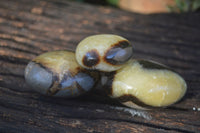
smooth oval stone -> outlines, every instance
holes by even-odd
[[[185,95],[187,87],[186,83],[182,77],[181,76],[165,67],[165,66],[158,63],[146,60],[130,60],[126,65],[120,69],[116,71],[115,75],[114,76],[113,81],[110,86],[110,90],[109,93],[110,97],[118,99],[123,104],[129,107],[136,108],[160,107],[165,107],[177,102],[178,101]]]
[[[75,97],[85,93],[93,88],[95,84],[98,79],[98,73],[88,71],[83,68],[80,67],[76,61],[74,52],[64,51],[54,51],[52,52],[48,52],[41,55],[40,55],[31,61],[27,66],[25,70],[25,78],[26,82],[30,87],[36,91],[50,96],[65,97]]]
[[[96,35],[90,36],[82,40],[78,45],[76,49],[76,58],[79,64],[83,67],[87,69],[90,69],[97,70],[105,72],[109,72],[117,70],[123,66],[132,56],[133,52],[132,46],[127,39],[117,35],[107,34],[99,34],[101,35]]]

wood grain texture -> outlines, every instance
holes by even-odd
[[[143,15],[131,13],[107,7],[101,7],[71,2],[64,0],[1,0],[0,3],[0,132],[27,132],[31,133],[60,132],[73,132],[77,133],[82,132],[111,132],[115,133],[120,132],[128,133],[137,132],[183,132],[185,133],[200,132],[200,111],[193,110],[193,107],[200,108],[200,36],[200,13],[176,14],[163,14]],[[146,111],[131,110],[136,113],[134,117],[128,112],[121,110],[122,106],[105,98],[93,93],[74,99],[66,99],[46,97],[32,91],[25,83],[23,74],[26,64],[33,58],[42,53],[47,51],[68,49],[74,51],[76,46],[80,40],[87,36],[102,33],[111,33],[120,35],[128,39],[135,46],[134,57],[139,58],[151,59],[160,62],[169,66],[179,73],[186,79],[188,86],[188,91],[184,99],[168,108]]]

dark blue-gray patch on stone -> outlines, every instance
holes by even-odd
[[[126,62],[129,58],[130,60],[130,58],[132,55],[132,47],[128,47],[123,49],[118,49],[118,51],[116,53],[114,58],[113,59],[122,63]]]
[[[133,52],[132,47],[120,48],[122,47],[113,47],[115,48],[111,48],[105,55],[104,59],[109,63],[114,64],[112,65],[117,65],[122,64],[127,61],[132,57]]]
[[[44,68],[37,64],[33,62],[30,62],[27,66],[25,70],[25,78],[26,82],[30,87],[38,92],[43,93],[41,94],[46,94],[47,91],[52,84],[53,74],[48,71]]]
[[[76,77],[72,77],[72,76],[71,74],[67,74],[65,75],[64,76],[64,77],[61,82],[60,85],[61,90],[60,90],[53,96],[68,97],[72,97],[77,96],[81,93],[79,89],[77,88],[76,81]]]
[[[75,77],[76,81],[85,91],[89,91],[94,85],[94,79],[89,75],[85,73],[78,73]]]
[[[62,89],[73,86],[75,84],[75,80],[72,76],[71,78],[71,75],[64,75],[64,77],[61,82],[61,84],[60,84]]]

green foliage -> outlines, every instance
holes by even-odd
[[[195,0],[193,4],[193,7],[192,8],[194,11],[200,9],[200,0]]]
[[[173,12],[188,12],[195,11],[199,9],[200,9],[200,0],[175,0],[176,5],[174,6],[168,6],[169,10]]]
[[[119,0],[106,0],[108,4],[115,6],[118,6]]]

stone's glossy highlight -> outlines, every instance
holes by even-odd
[[[130,60],[125,66],[120,69],[116,71],[116,72],[113,78],[113,82],[112,82],[110,87],[111,89],[109,93],[110,97],[120,99],[121,103],[129,107],[142,109],[150,107],[150,106],[155,107],[161,107],[170,105],[180,100],[184,95],[186,91],[187,86],[186,83],[182,77],[176,73],[165,68],[165,66],[146,60]]]
[[[74,97],[86,92],[92,89],[94,86],[98,78],[98,73],[92,72],[87,71],[79,66],[77,62],[76,63],[75,55],[73,52],[65,51],[55,51],[51,52],[48,52],[41,55],[32,60],[27,66],[25,70],[25,78],[26,82],[30,87],[39,92],[43,94],[60,97]]]
[[[132,47],[128,40],[120,36],[109,34],[99,34],[101,35],[96,35],[90,36],[81,41],[78,45],[76,49],[76,58],[79,64],[83,67],[87,69],[99,70],[100,71],[109,72],[114,71],[122,67],[122,65],[128,61],[132,56],[133,52]]]

